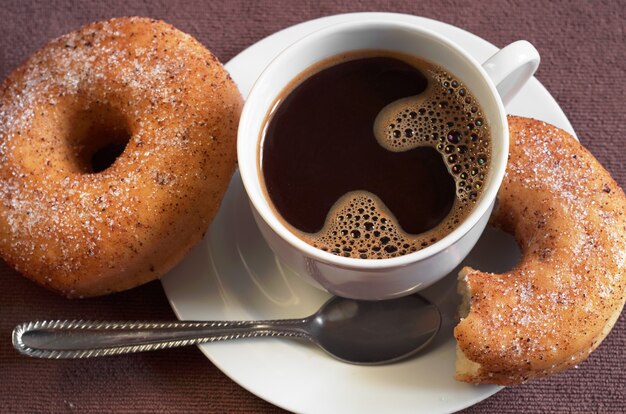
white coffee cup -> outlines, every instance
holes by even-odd
[[[509,138],[506,114],[503,103],[512,98],[531,77],[539,64],[539,54],[531,44],[525,41],[518,41],[502,49],[482,65],[461,48],[439,34],[412,24],[371,20],[336,24],[313,33],[297,41],[285,50],[268,65],[253,87],[244,106],[238,133],[238,162],[242,180],[251,203],[254,217],[264,237],[281,262],[314,285],[336,295],[352,298],[374,300],[391,298],[416,292],[439,280],[460,264],[478,240],[488,222],[507,163]],[[262,134],[269,113],[278,98],[293,79],[318,62],[343,53],[365,49],[382,49],[416,56],[445,68],[467,86],[481,106],[490,128],[493,142],[490,170],[481,195],[472,211],[457,228],[437,242],[416,252],[388,259],[362,259],[341,257],[311,246],[289,230],[278,217],[264,191],[259,158]]]

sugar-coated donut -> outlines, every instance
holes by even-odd
[[[580,363],[597,347],[610,331],[620,314],[626,298],[626,197],[618,185],[592,155],[567,133],[546,123],[519,117],[509,117],[510,139],[509,163],[492,220],[493,224],[514,235],[522,251],[521,261],[510,271],[502,274],[490,274],[466,267],[460,274],[459,289],[466,299],[461,311],[464,316],[455,329],[457,344],[457,379],[474,383],[514,384],[549,375]]]
[[[93,23],[50,42],[9,75],[0,87],[0,256],[19,272],[38,283],[69,297],[94,296],[127,289],[157,278],[173,267],[203,235],[217,210],[235,167],[236,153],[236,130],[243,101],[235,85],[218,60],[195,39],[164,22],[143,18],[131,17]]]

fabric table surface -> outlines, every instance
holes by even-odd
[[[626,5],[623,0],[601,1],[465,1],[457,0],[423,1],[344,0],[299,2],[286,0],[266,1],[165,1],[39,1],[2,0],[0,4],[0,78],[4,78],[33,52],[51,39],[89,22],[117,16],[138,15],[161,19],[194,36],[225,62],[250,45],[278,30],[309,19],[341,13],[363,11],[392,11],[428,17],[458,26],[501,47],[517,39],[528,39],[541,53],[542,62],[536,76],[558,101],[581,140],[610,172],[622,187],[626,187],[626,141],[620,128],[624,125],[626,66],[624,57]],[[100,298],[70,301],[40,288],[0,262],[0,411],[8,413],[28,412],[183,412],[274,413],[282,410],[260,399],[233,382],[193,347],[103,359],[72,361],[35,360],[20,356],[11,347],[11,331],[18,323],[35,319],[166,320],[175,318],[158,281],[126,292]],[[495,413],[626,412],[626,322],[622,316],[613,331],[591,357],[578,367],[546,379],[506,389],[465,411],[469,413]]]

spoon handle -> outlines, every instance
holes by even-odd
[[[308,319],[290,319],[288,320],[258,321],[192,321],[170,322],[127,322],[68,320],[44,321],[27,322],[17,326],[13,331],[13,346],[20,353],[32,357],[54,359],[78,359],[140,352],[199,344],[209,342],[253,337],[274,336],[309,338],[306,328]]]

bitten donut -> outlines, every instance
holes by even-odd
[[[81,297],[101,295],[130,288],[157,278],[173,267],[202,236],[216,212],[235,167],[236,153],[236,130],[243,101],[235,85],[215,56],[190,36],[161,21],[132,17],[93,23],[50,42],[9,75],[0,88],[0,254],[4,260],[22,274],[42,285],[69,297]]]
[[[549,375],[580,363],[595,349],[610,331],[623,309],[626,293],[626,199],[622,190],[595,158],[567,133],[546,123],[519,117],[509,117],[510,137],[509,162],[492,220],[495,225],[514,235],[522,251],[521,261],[510,271],[502,274],[491,274],[468,268],[461,271],[459,288],[466,300],[460,314],[465,315],[455,329],[457,344],[457,379],[474,383],[514,384]]]

